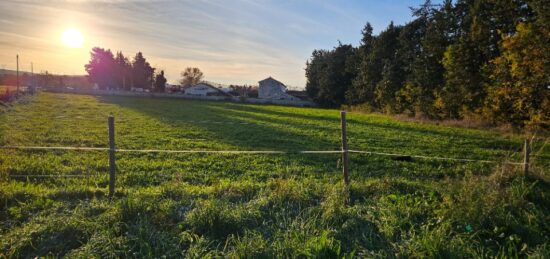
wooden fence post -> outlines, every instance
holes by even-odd
[[[108,122],[109,142],[109,173],[110,171],[109,178],[109,196],[112,197],[114,196],[115,188],[115,170],[116,166],[115,159],[115,137],[114,122],[114,118],[111,114],[108,118]]]
[[[530,140],[526,139],[524,141],[524,176],[528,177],[529,165],[529,160],[530,152],[529,141]]]
[[[345,111],[341,111],[340,116],[341,114],[341,131],[342,137],[341,135],[342,141],[342,154],[343,176],[345,185],[349,185],[349,174],[348,170],[349,165],[348,152],[347,135],[346,118],[346,113]]]

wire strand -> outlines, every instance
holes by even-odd
[[[9,175],[9,177],[14,178],[80,178],[89,177],[89,175]]]
[[[348,150],[348,151],[352,153],[369,154],[375,155],[390,156],[398,156],[403,157],[407,156],[408,157],[424,159],[443,160],[453,161],[468,162],[490,163],[500,163],[499,161],[489,160],[465,159],[467,158],[456,158],[440,157],[432,156],[410,155],[404,154],[390,153],[376,152],[370,151]],[[518,165],[522,165],[525,163],[513,162],[504,162],[502,163],[509,164]]]
[[[277,154],[334,154],[343,153],[343,150],[317,150],[295,151],[260,150],[174,150],[152,149],[115,149],[116,152],[133,153],[176,153],[199,154]],[[347,150],[351,153],[366,154],[388,156],[404,156],[423,159],[443,160],[465,162],[494,163],[500,163],[516,165],[522,165],[525,163],[517,162],[504,162],[492,160],[486,160],[462,158],[439,157],[435,156],[411,155],[407,154],[391,153],[380,152],[360,150]],[[0,149],[7,149],[50,150],[65,150],[88,151],[108,151],[110,148],[102,147],[55,147],[33,146],[0,146]]]

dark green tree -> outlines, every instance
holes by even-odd
[[[374,57],[374,62],[378,67],[379,74],[378,81],[369,82],[375,85],[374,95],[375,99],[374,102],[376,109],[394,113],[396,100],[395,95],[403,84],[405,77],[404,66],[403,62],[398,55],[398,52],[400,45],[398,38],[401,30],[401,26],[394,26],[393,21],[385,31],[381,32],[377,38],[373,47],[372,54]]]
[[[416,19],[405,25],[402,29],[398,39],[400,48],[397,51],[397,57],[402,65],[402,71],[404,78],[399,90],[395,93],[395,103],[394,108],[396,112],[405,112],[411,115],[416,115],[417,111],[421,111],[423,92],[423,88],[417,85],[414,85],[414,79],[413,74],[415,67],[415,62],[422,53],[423,49],[420,43],[425,35],[426,31],[426,19]]]
[[[480,50],[477,45],[467,38],[463,38],[456,44],[450,45],[445,53],[443,61],[445,69],[445,85],[438,93],[438,97],[442,104],[441,108],[443,113],[442,116],[446,118],[461,118],[465,112],[475,112],[480,106],[484,96],[483,81],[483,77],[481,73],[481,68],[485,63]]]
[[[130,90],[131,85],[132,73],[132,65],[128,59],[124,56],[122,52],[117,52],[115,59],[115,77],[118,90],[119,89]]]
[[[373,95],[374,91],[374,87],[370,87],[367,82],[372,76],[369,69],[369,61],[373,46],[376,38],[373,34],[373,28],[370,23],[367,22],[362,32],[362,37],[361,44],[358,49],[357,54],[355,59],[357,68],[355,72],[357,75],[352,81],[352,83],[346,93],[346,99],[348,104],[359,104],[367,102],[371,104],[374,99]]]
[[[362,31],[362,39],[358,48],[341,44],[333,50],[315,50],[307,64],[306,70],[308,95],[322,106],[336,107],[342,104],[359,105],[375,110],[392,113],[406,112],[410,114],[442,119],[448,118],[459,119],[465,117],[485,118],[498,123],[509,123],[521,127],[525,125],[542,124],[549,120],[550,102],[548,87],[550,83],[550,32],[550,6],[547,0],[507,0],[503,1],[489,0],[445,0],[440,4],[433,5],[429,0],[417,8],[411,8],[415,19],[403,26],[390,25],[378,35],[373,35],[373,28],[368,22]]]
[[[88,77],[90,81],[97,84],[100,89],[110,89],[115,87],[116,81],[114,76],[115,66],[115,62],[114,57],[112,53],[108,48],[107,50],[97,47],[93,47],[91,54],[91,58],[88,64],[85,65],[85,69],[88,74]]]
[[[138,88],[151,89],[153,85],[154,77],[154,70],[146,60],[141,52],[138,52],[135,56],[132,65],[132,83],[133,87]]]
[[[345,103],[345,94],[355,76],[353,68],[347,67],[351,64],[354,64],[353,60],[357,50],[350,45],[340,43],[337,47],[330,51],[314,51],[310,60],[306,64],[306,75],[307,79],[306,90],[309,96],[316,102],[325,107],[338,107]]]
[[[160,73],[156,75],[155,80],[155,92],[159,92],[161,93],[165,92],[165,89],[167,80],[164,75],[164,71],[162,69]]]

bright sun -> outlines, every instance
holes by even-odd
[[[84,42],[84,38],[82,34],[79,29],[73,28],[67,28],[62,32],[61,37],[62,43],[66,46],[72,48],[80,48],[82,47]]]

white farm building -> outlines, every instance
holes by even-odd
[[[184,95],[197,96],[228,96],[230,95],[220,89],[215,87],[210,84],[205,82],[200,83],[189,87],[184,90]]]
[[[284,84],[277,80],[270,77],[266,78],[266,79],[259,81],[258,94],[258,98],[265,99],[291,100],[299,100],[299,98],[293,96],[287,93],[287,88]]]

